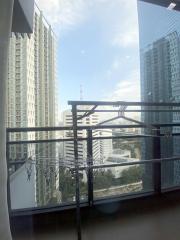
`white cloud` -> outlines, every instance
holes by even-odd
[[[99,0],[47,0],[37,0],[37,3],[44,13],[48,20],[53,26],[58,33],[76,26],[84,21],[93,12],[102,20],[102,24],[104,25],[106,30],[109,31],[109,37],[112,44],[116,46],[121,47],[136,46],[138,42],[138,25],[136,0]]]
[[[112,44],[115,46],[126,48],[124,47],[137,47],[139,42],[138,29],[138,23],[137,4],[137,0],[125,1],[127,0],[119,0],[119,2],[121,6],[121,13],[119,17],[119,21],[114,31],[114,35],[112,40]]]
[[[132,68],[138,68],[133,66],[135,66],[139,65],[138,61],[138,57],[136,55],[135,57],[132,55],[123,55],[125,56],[121,56],[117,57],[117,55],[112,62],[112,64],[108,67],[110,68],[106,71],[106,75],[107,79],[111,79],[112,81],[112,77],[116,79],[117,79],[117,76],[121,75],[122,72],[126,71],[127,67],[128,66],[129,66],[129,70],[130,72]]]
[[[140,87],[139,72],[138,70],[134,70],[126,79],[120,81],[116,86],[114,90],[111,94],[108,95],[106,99],[108,99],[112,101],[139,101],[140,99]]]
[[[85,0],[47,0],[37,0],[37,3],[40,8],[43,12],[45,16],[48,20],[50,24],[52,24],[55,29],[59,32],[60,32],[65,29],[68,29],[76,25],[82,21],[86,15],[84,14],[86,7]]]
[[[102,101],[128,101],[126,102],[140,101],[140,75],[138,70],[133,70],[126,79],[119,81],[119,83],[115,86],[114,91],[113,91],[104,98],[103,97]],[[114,117],[116,115],[113,113],[109,113],[101,116],[103,121],[104,120],[110,118],[110,117]],[[138,120],[139,114],[137,117],[137,114],[133,113],[126,113],[126,116],[128,117],[137,118]],[[133,109],[137,109],[140,107],[133,107]],[[131,109],[131,107],[128,108]]]
[[[122,32],[121,32],[114,37],[113,41],[113,45],[121,47],[131,47],[138,46],[138,41],[139,43],[138,37],[138,33],[136,29],[127,29],[126,31]]]

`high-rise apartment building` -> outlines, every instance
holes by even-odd
[[[170,42],[173,35],[169,34],[167,38],[165,37],[158,40],[148,47],[141,52],[141,83],[142,101],[147,102],[171,102],[172,98],[172,78],[171,63]],[[173,119],[172,113],[168,112],[145,112],[142,117],[144,122],[147,124],[158,123],[171,123]],[[167,139],[161,138],[161,157],[171,157],[173,154],[173,143],[172,139]],[[164,175],[163,182],[166,184],[171,184],[173,180],[173,170],[174,168],[173,163],[164,163],[162,166],[164,174],[162,174],[162,178]],[[153,153],[153,140],[149,138],[144,139],[143,149],[143,159],[150,159],[154,158]],[[151,170],[149,166],[146,172],[148,176]],[[150,129],[144,129],[145,133],[149,133]],[[168,130],[170,134],[173,130],[169,128]],[[154,134],[153,129],[151,132],[152,136]],[[158,110],[158,107],[155,108]]]
[[[180,90],[180,24],[179,26],[180,20],[179,12],[175,11],[170,11],[166,8],[147,3],[138,0],[139,26],[141,61],[141,97],[142,101],[155,102],[179,102]],[[179,171],[180,165],[178,160],[173,162],[165,163],[162,164],[162,187],[173,186],[180,183],[180,176]],[[180,115],[178,112],[160,113],[147,113],[142,114],[142,119],[147,123],[177,123],[180,119]],[[167,137],[161,139],[161,157],[170,157],[180,155],[179,146],[179,137]],[[148,159],[153,157],[152,141],[149,139],[143,140],[142,157]],[[180,132],[179,126],[165,129],[161,128],[161,133],[165,132],[170,136],[172,132],[176,133]],[[147,170],[145,175],[148,177],[152,173],[150,167],[146,167],[150,172]],[[155,110],[159,110],[158,106]],[[154,134],[153,130],[151,133]]]
[[[35,79],[34,66],[35,62],[34,57],[34,35],[31,35],[31,38],[19,36],[12,35],[10,42],[8,74],[7,102],[7,127],[17,127],[15,128],[24,127],[35,127]],[[35,149],[31,146],[17,145],[19,146],[12,146],[10,151],[11,155],[11,158],[20,158],[24,157],[24,154],[32,155]],[[23,138],[31,140],[35,137],[35,133],[25,133],[21,134],[17,132],[12,138],[12,140],[19,140]]]
[[[64,145],[64,159],[67,161],[73,161],[74,159],[74,142],[65,142]],[[97,114],[93,114],[80,120],[78,120],[78,125],[88,126],[89,125],[95,125],[99,123],[99,115]],[[87,145],[86,141],[79,141],[78,146],[78,152],[79,160],[81,161],[85,161],[87,158]],[[93,159],[98,160],[100,159],[101,155],[100,141],[93,141]],[[63,125],[66,126],[72,126],[72,114],[70,110],[67,110],[63,112]],[[78,131],[78,136],[79,138],[83,138],[87,137],[87,133],[86,130],[81,130],[83,131]],[[65,131],[64,134],[64,138],[68,138],[68,137],[72,138],[73,136],[73,132],[71,131]],[[99,131],[93,131],[93,135],[94,137],[98,137],[99,135]]]
[[[43,16],[42,12],[35,12],[34,25],[34,50],[35,66],[34,70],[35,78],[35,124],[36,127],[56,126],[57,119],[56,98],[55,88],[56,80],[56,62],[55,64],[56,56],[56,42],[55,37],[50,25],[46,22]],[[43,165],[43,169],[47,169],[46,173],[47,175],[45,178],[41,171],[37,171],[36,191],[37,203],[41,205],[42,204],[47,204],[52,197],[53,199],[58,183],[58,166],[54,166],[53,171],[50,171],[50,167],[46,165],[51,159],[55,159],[57,155],[56,143],[48,143],[44,144],[37,144],[36,149],[37,162]],[[55,138],[55,132],[42,132],[36,134],[36,139],[50,139]],[[56,174],[52,174],[52,172],[56,172]]]
[[[112,139],[109,139],[105,140],[93,140],[93,161],[97,163],[103,163],[108,157],[112,152]],[[78,125],[81,126],[81,125],[86,126],[96,125],[100,122],[99,115],[95,113],[94,113],[89,116],[82,118],[84,119],[78,120]],[[67,161],[73,161],[74,157],[74,143],[72,142],[65,142],[64,145],[64,159]],[[87,160],[88,153],[87,152],[87,141],[79,141],[78,146],[78,152],[79,160],[83,162]],[[93,130],[92,134],[94,138],[95,137],[112,137],[112,131],[110,130]],[[68,110],[63,112],[63,125],[66,126],[72,126],[72,114],[70,110]],[[87,131],[85,130],[81,130],[83,131],[78,131],[78,137],[81,138],[86,138],[87,136]],[[72,138],[73,135],[72,131],[65,131],[64,134],[64,138],[68,138],[68,137]],[[81,116],[80,114],[77,115]]]
[[[142,101],[147,102],[172,102],[176,101],[179,102],[180,88],[179,80],[180,74],[180,37],[177,31],[174,31],[148,45],[145,49],[141,49],[141,93]],[[166,112],[158,112],[154,113],[150,112],[145,112],[142,117],[147,124],[154,123],[174,123],[178,122],[180,118],[178,113]],[[162,163],[162,181],[165,186],[171,185],[179,181],[179,173],[178,175],[179,167],[179,163],[175,162],[171,162],[167,163]],[[179,154],[179,138],[161,138],[161,157],[169,157]],[[153,147],[151,139],[145,139],[143,145],[143,153],[142,155],[144,159],[149,159],[153,158]],[[179,132],[179,128],[177,127],[175,128],[165,128],[169,135],[173,132]],[[147,170],[147,175],[151,174],[150,173],[151,169]],[[150,130],[145,130],[146,132]],[[155,109],[158,110],[158,107]],[[153,134],[153,131],[150,133]]]
[[[113,152],[113,148],[112,133],[112,129],[107,129],[103,130],[100,130],[99,133],[101,138],[106,137],[110,139],[105,139],[100,141],[101,153],[101,163],[104,163],[109,157],[112,153]]]
[[[12,35],[10,43],[8,77],[7,102],[7,127],[44,127],[55,126],[57,121],[57,114],[55,86],[56,82],[56,39],[51,27],[44,18],[42,12],[36,8],[34,15],[34,27],[33,34],[30,36]],[[58,181],[58,169],[49,170],[48,164],[52,159],[56,158],[57,152],[55,143],[48,144],[42,143],[43,144],[12,146],[10,150],[10,156],[13,160],[16,159],[33,156],[36,161],[36,172],[34,181],[36,194],[35,194],[37,205],[44,205],[49,203],[54,196],[56,192]],[[19,133],[15,134],[12,140],[19,140],[25,139],[29,140],[36,139],[47,139],[55,137],[55,133],[45,132],[37,133],[33,133]],[[56,168],[57,166],[52,167]]]

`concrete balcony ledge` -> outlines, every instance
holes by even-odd
[[[104,204],[89,208],[81,208],[82,222],[82,240],[90,240],[108,239],[115,240],[119,239],[126,240],[144,240],[179,240],[180,238],[179,226],[180,212],[180,193],[178,190],[177,192],[165,193],[159,196],[146,197],[142,199],[136,199],[108,204]],[[76,234],[75,209],[58,212],[39,214],[39,215],[15,217],[11,218],[11,224],[13,236],[13,239],[17,240],[48,239],[54,240],[58,239],[71,240],[77,239]]]

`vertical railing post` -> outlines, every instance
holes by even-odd
[[[10,215],[11,211],[11,204],[10,189],[10,178],[9,171],[10,167],[9,160],[9,152],[10,154],[9,143],[8,145],[9,141],[9,133],[7,129],[6,131],[6,154],[7,170],[7,200],[9,212]]]
[[[87,170],[88,186],[88,200],[89,206],[92,206],[93,204],[93,167],[92,169],[93,165],[93,144],[92,133],[92,129],[88,129],[87,132]]]
[[[81,234],[81,223],[80,206],[80,191],[79,174],[79,169],[78,152],[78,138],[77,121],[78,121],[77,116],[77,105],[72,105],[72,117],[73,129],[74,147],[74,158],[75,172],[75,176],[76,194],[76,214],[77,226],[77,230],[78,240],[80,240],[82,239]]]
[[[160,159],[156,161],[158,162],[154,162],[153,165],[153,174],[154,186],[154,190],[156,194],[161,194],[161,160],[160,162],[161,156],[161,148],[160,131],[160,127],[156,127],[155,131],[154,131],[153,144],[153,158],[156,159]]]

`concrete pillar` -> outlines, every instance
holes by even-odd
[[[8,211],[7,200],[7,176],[6,153],[6,128],[5,124],[6,114],[6,94],[7,72],[7,63],[8,55],[9,39],[11,31],[12,17],[14,0],[0,0],[0,239],[4,240],[8,240],[12,239],[10,231]]]

